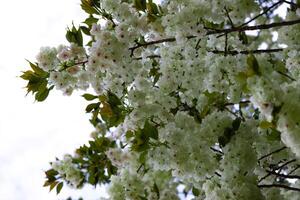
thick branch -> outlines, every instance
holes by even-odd
[[[274,53],[283,51],[282,47],[277,49],[271,49],[255,50],[251,50],[235,51],[237,50],[227,51],[226,53],[231,55],[244,54],[255,54],[270,53]],[[226,52],[217,50],[211,50],[213,51],[208,51],[216,54],[223,54]]]
[[[208,31],[206,35],[208,35],[224,33],[241,32],[255,30],[260,30],[269,29],[277,27],[291,26],[292,25],[298,24],[300,23],[300,19],[296,19],[298,20],[294,20],[288,21],[278,22],[267,24],[256,25],[252,26],[235,27],[229,28],[231,29],[226,29],[218,30]]]
[[[275,172],[276,171],[266,170],[267,172],[273,175],[275,175],[279,177],[287,178],[294,179],[300,179],[300,176],[296,175],[287,175]]]
[[[206,35],[222,34],[222,33],[226,34],[234,32],[241,32],[253,30],[260,30],[269,29],[277,27],[291,26],[292,25],[298,24],[300,23],[300,19],[296,19],[298,20],[285,21],[281,22],[277,22],[268,24],[264,24],[252,26],[234,27],[229,28],[227,29],[213,30],[207,31]],[[145,47],[166,42],[173,42],[177,40],[173,37],[170,38],[167,38],[143,43],[139,43],[135,46],[129,48],[129,49],[131,52],[131,56],[133,56],[134,51],[139,48],[141,47]],[[191,36],[187,36],[187,39],[191,39],[197,37],[192,35]]]
[[[269,188],[276,187],[285,189],[289,190],[296,191],[300,192],[300,189],[298,188],[291,187],[286,185],[276,184],[272,184],[268,185],[258,185],[259,188]]]

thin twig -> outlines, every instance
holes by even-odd
[[[284,2],[291,5],[291,6],[299,8],[300,6],[292,2],[291,2],[284,0],[282,1]]]
[[[224,54],[225,58],[227,56],[228,46],[228,34],[225,34],[225,41]]]
[[[226,15],[229,20],[229,21],[231,25],[231,27],[235,27],[231,18],[229,14],[229,12],[227,8],[226,9],[226,5],[224,8],[225,12]]]
[[[278,73],[293,81],[295,81],[297,80],[287,74],[284,73],[280,71],[277,71]]]
[[[296,161],[296,159],[294,159],[289,161],[288,161],[282,165],[277,167],[273,169],[273,171],[281,169],[287,165],[291,163]],[[262,182],[262,181],[273,174],[269,173],[267,174],[258,181],[258,183]]]
[[[300,168],[300,165],[297,165],[294,169],[289,172],[288,175],[290,175],[294,172]]]
[[[219,153],[223,155],[225,154],[220,150],[213,148],[215,147],[210,147],[211,150],[217,153]]]
[[[240,27],[247,25],[258,18],[267,13],[274,8],[278,6],[284,2],[283,0],[282,0],[280,1],[279,1],[268,8],[261,13],[252,18],[248,21],[239,26]]]
[[[151,58],[149,59],[156,58],[161,58],[161,56],[159,55],[150,55],[145,58]],[[141,60],[144,58],[142,57],[137,57],[133,58],[133,60]]]
[[[246,101],[241,101],[237,103],[233,103],[229,102],[230,103],[225,103],[224,106],[232,106],[237,104],[241,105],[242,104],[248,104],[252,102],[248,100],[244,100]]]
[[[259,161],[272,155],[278,153],[287,148],[287,147],[284,146],[284,147],[277,149],[276,150],[269,153],[259,158],[258,161]]]

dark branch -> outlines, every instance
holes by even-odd
[[[289,190],[296,191],[300,192],[300,189],[298,188],[291,187],[286,185],[276,184],[272,184],[268,185],[258,185],[259,188],[269,188],[276,187],[285,189]]]
[[[155,58],[161,58],[161,56],[159,55],[150,55],[145,58],[152,58],[150,59]],[[134,58],[132,59],[134,60],[142,60],[142,57],[136,57]]]
[[[300,179],[300,176],[296,175],[287,175],[275,172],[276,171],[266,170],[267,172],[273,175],[275,175],[279,177],[287,178],[294,179]]]
[[[270,53],[274,53],[283,51],[282,47],[277,49],[270,49],[254,50],[250,50],[236,51],[238,50],[227,51],[227,54],[233,55],[242,54],[255,54]],[[211,50],[213,51],[208,51],[216,54],[223,54],[226,52],[217,50]]]
[[[298,24],[300,23],[300,19],[295,20],[287,21],[278,22],[267,24],[263,24],[251,26],[235,27],[228,29],[216,30],[212,31],[208,31],[207,34],[208,35],[224,33],[241,32],[255,30],[262,30],[269,29],[277,27],[291,26],[292,25]]]
[[[273,171],[277,170],[281,170],[282,169],[289,164],[296,161],[296,159],[294,159],[289,161],[288,161],[281,165],[274,168]],[[262,181],[273,174],[270,173],[268,173],[258,181],[258,183],[262,182]]]
[[[294,169],[289,172],[288,175],[290,175],[294,172],[300,168],[300,165],[297,165]]]
[[[229,14],[229,12],[227,8],[226,9],[226,5],[224,8],[225,12],[226,15],[229,20],[229,21],[231,25],[231,27],[235,27],[234,26],[233,22]]]
[[[220,150],[213,148],[215,147],[210,147],[211,150],[217,153],[224,155],[224,153]]]
[[[241,105],[242,104],[248,104],[252,102],[248,100],[244,100],[246,101],[241,101],[237,103],[233,103],[229,102],[224,104],[224,106],[232,106],[237,104]]]
[[[299,8],[300,6],[292,2],[286,1],[288,0],[284,0],[282,1],[288,4],[289,4],[294,7]]]
[[[288,147],[283,147],[279,149],[278,149],[263,156],[258,159],[259,161],[272,155],[278,153],[287,148]]]
[[[297,80],[287,74],[284,73],[280,71],[277,71],[278,73],[293,81],[295,81]]]
[[[243,24],[238,27],[241,27],[247,25],[253,21],[267,13],[274,8],[276,8],[285,1],[282,0],[280,1],[279,1],[263,11],[263,12],[259,14]]]
[[[241,32],[253,30],[260,30],[269,29],[277,27],[291,26],[292,25],[298,24],[300,23],[300,19],[296,19],[298,20],[294,20],[288,21],[278,22],[267,24],[263,24],[252,26],[234,27],[227,29],[213,30],[207,31],[206,35],[223,34],[221,33],[227,34],[235,32]],[[129,55],[133,56],[135,50],[142,47],[146,47],[152,45],[158,44],[166,42],[173,42],[177,40],[173,37],[169,38],[168,38],[142,43],[138,43],[138,44],[134,46],[129,48],[129,49],[131,52],[131,54]],[[195,37],[197,36],[190,35],[192,36],[187,36],[187,39],[197,38]]]

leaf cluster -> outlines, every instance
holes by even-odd
[[[58,179],[60,179],[59,174],[56,170],[52,169],[50,169],[45,172],[46,178],[47,179],[44,184],[43,186],[45,187],[49,186],[51,192],[56,186],[56,192],[58,195],[63,187],[64,182],[63,184],[63,182]]]
[[[239,128],[242,120],[240,119],[242,118],[237,118],[233,120],[232,125],[231,127],[228,127],[224,129],[223,135],[218,138],[218,142],[220,146],[220,147],[224,147],[230,142],[231,138],[235,135]]]
[[[26,88],[27,88],[27,94],[31,92],[33,93],[31,94],[35,94],[35,100],[39,101],[39,102],[43,101],[47,98],[50,91],[51,90],[53,89],[53,86],[48,87],[48,81],[49,73],[45,71],[38,66],[38,64],[35,64],[29,61],[28,61],[30,65],[31,69],[24,72],[23,73],[20,77],[25,80],[28,81]]]
[[[124,119],[128,111],[126,109],[120,98],[119,98],[114,94],[112,92],[108,91],[106,95],[95,96],[90,94],[84,94],[83,96],[87,101],[98,100],[98,102],[89,104],[86,108],[86,112],[88,113],[92,113],[92,117],[89,121],[95,126],[99,123],[105,123],[108,128],[115,127],[125,120]]]
[[[113,166],[111,162],[107,157],[105,153],[108,149],[116,146],[116,143],[103,136],[91,141],[89,141],[89,145],[84,145],[80,147],[80,148],[76,150],[76,157],[72,159],[74,163],[78,164],[81,171],[86,171],[85,176],[85,180],[86,182],[95,186],[98,184],[102,184],[109,183],[111,175],[117,174],[117,167]]]

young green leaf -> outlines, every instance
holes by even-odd
[[[56,191],[58,195],[63,187],[63,182],[61,182],[57,185],[56,190]]]
[[[82,95],[82,98],[83,96],[85,100],[90,101],[94,100],[95,99],[99,97],[97,96],[95,96],[91,94],[85,93],[87,94]]]
[[[254,75],[254,74],[259,75],[261,74],[259,69],[259,65],[257,60],[255,56],[253,54],[249,54],[247,58],[247,63],[249,72],[249,76]]]

